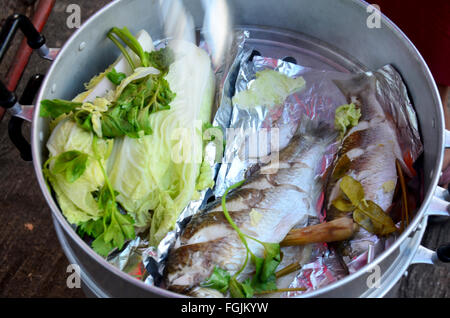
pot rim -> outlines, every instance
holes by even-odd
[[[434,101],[433,102],[439,106],[439,114],[436,125],[441,134],[438,144],[442,150],[437,159],[435,167],[440,167],[433,172],[430,184],[420,208],[410,225],[397,239],[392,245],[371,262],[356,272],[328,285],[300,296],[301,297],[312,297],[319,296],[331,290],[336,289],[363,275],[371,272],[373,268],[379,264],[398,248],[403,241],[408,237],[422,219],[436,189],[440,175],[440,170],[442,166],[444,151],[444,116],[438,90],[430,70],[425,61],[417,49],[402,31],[388,18],[381,11],[381,21],[384,26],[390,29],[409,50],[420,62],[422,72],[432,93]],[[141,288],[161,296],[178,298],[186,296],[158,287],[152,285],[148,285],[141,281],[122,271],[108,262],[94,251],[88,244],[81,239],[65,218],[47,188],[46,182],[42,172],[42,168],[35,159],[39,157],[38,151],[39,137],[40,133],[37,130],[37,124],[39,117],[40,101],[43,99],[44,89],[49,83],[49,76],[46,76],[39,92],[36,102],[32,125],[32,133],[31,137],[32,145],[33,164],[40,188],[53,214],[58,222],[71,239],[89,255],[94,260],[106,269],[128,282]],[[110,3],[91,16],[77,31],[72,34],[62,48],[56,59],[52,64],[47,74],[51,74],[58,63],[60,59],[64,58],[69,43],[75,40],[81,32],[89,28],[93,21],[101,17],[103,13],[121,4],[125,0],[119,0]],[[354,4],[366,9],[370,4],[363,0],[351,0]]]

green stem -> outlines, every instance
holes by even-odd
[[[98,153],[97,144],[98,138],[96,134],[93,134],[93,141],[92,145],[94,156],[94,158],[98,163],[105,179],[105,182],[110,192],[111,196],[115,203],[115,194],[113,189],[109,181],[109,179],[103,166],[99,155]],[[104,231],[108,230],[107,229],[106,221],[106,217],[103,217],[103,223]],[[114,217],[112,212],[111,215],[111,222],[113,217]]]
[[[232,277],[235,278],[243,271],[247,264],[248,260],[249,253],[253,255],[248,246],[247,242],[245,238],[246,235],[242,232],[234,222],[229,214],[229,213],[226,206],[226,198],[228,193],[232,190],[241,186],[245,181],[246,180],[243,180],[227,188],[222,198],[222,207],[224,215],[227,220],[232,227],[238,234],[240,238],[246,249],[246,258],[244,263],[240,270]]]
[[[151,100],[149,104],[150,108],[155,102],[156,104],[158,93],[159,95],[159,92],[161,84],[159,80],[157,83],[157,88],[154,95],[153,95]],[[151,109],[153,109],[152,112],[156,112],[158,110],[154,107]]]
[[[148,67],[149,65],[148,60],[142,47],[135,37],[133,36],[129,30],[125,27],[122,29],[115,27],[111,29],[110,33],[112,33],[116,35],[135,53],[140,57],[141,63],[143,67]]]
[[[301,267],[302,266],[298,263],[293,263],[287,266],[275,273],[275,275],[277,279],[284,276],[296,271],[300,269]]]
[[[243,234],[244,236],[255,241],[256,242],[262,245],[263,245],[265,244],[261,241],[257,239],[246,234]]]
[[[105,182],[111,194],[112,199],[115,201],[115,194],[113,188],[110,183],[109,179],[101,161],[100,157],[98,153],[97,144],[98,137],[94,133],[93,138],[93,143],[92,148],[93,146],[94,157],[98,163],[101,169],[103,175],[105,179]]]
[[[110,31],[107,36],[119,49],[123,55],[126,59],[133,71],[134,71],[136,67],[127,51],[118,40],[114,37],[112,33]]]

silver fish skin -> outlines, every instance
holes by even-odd
[[[361,117],[358,125],[352,128],[345,136],[338,152],[333,171],[330,175],[325,194],[326,219],[330,221],[346,214],[333,207],[332,202],[338,195],[340,191],[339,187],[341,179],[344,175],[350,176],[361,183],[365,194],[365,199],[373,201],[386,212],[392,204],[397,181],[396,159],[400,162],[404,172],[410,174],[404,162],[395,124],[391,116],[386,114],[376,95],[376,77],[361,76],[349,81],[336,82],[337,85],[346,96],[349,102],[353,102],[361,111]],[[377,237],[360,227],[352,239],[345,243],[346,247],[340,249],[347,263],[351,260],[365,252],[378,241]]]
[[[264,166],[239,189],[229,195],[226,202],[227,209],[231,217],[242,232],[263,242],[279,243],[293,227],[307,226],[309,217],[317,217],[316,204],[323,187],[322,180],[316,177],[316,169],[322,158],[323,154],[336,135],[325,134],[321,129],[316,129],[307,135],[296,134],[286,148],[280,152],[278,172],[271,174],[264,174]],[[246,250],[238,235],[225,218],[220,204],[217,204],[204,213],[194,216],[185,228],[169,255],[165,270],[164,279],[165,287],[176,292],[183,293],[195,292],[200,284],[207,280],[216,266],[229,271],[232,276],[244,265]],[[247,239],[250,250],[257,256],[263,257],[264,250],[260,243]],[[249,263],[239,276],[239,280],[245,279],[255,268]],[[200,295],[205,295],[205,288]]]
[[[350,80],[334,81],[346,98],[348,103],[353,103],[361,110],[361,116],[358,125],[349,130],[342,140],[334,161],[327,174],[327,179],[325,187],[324,213],[328,222],[349,214],[338,210],[331,204],[340,192],[339,186],[342,177],[348,175],[360,182],[365,192],[365,199],[373,201],[385,211],[391,206],[395,187],[397,183],[396,158],[405,168],[394,122],[385,112],[376,95],[376,78],[362,74]],[[326,248],[322,244],[318,244],[314,248],[310,262],[303,267],[289,287],[293,288],[300,287],[307,288],[306,292],[320,288],[344,277],[356,271],[369,262],[369,254],[375,256],[384,250],[384,239],[370,233],[360,226],[355,234],[348,240],[344,242],[329,243]],[[305,292],[297,292],[290,296],[300,295]]]

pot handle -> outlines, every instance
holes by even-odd
[[[435,252],[421,245],[419,246],[413,259],[411,264],[427,264],[440,265],[446,263],[450,263],[450,243],[442,244]],[[450,216],[450,202],[450,194],[449,190],[441,187],[437,185],[434,195],[428,208],[426,212],[425,211],[425,216],[431,216],[446,217]],[[450,141],[450,133],[446,132],[446,148]]]
[[[19,14],[15,14],[9,17],[8,17],[0,33],[0,63],[8,49],[11,42],[18,28],[22,31],[24,35],[27,39],[27,44],[33,49],[41,49],[45,44],[45,37],[38,32],[30,20],[26,16]]]
[[[43,80],[43,75],[37,74],[30,78],[19,102],[15,93],[11,91],[0,81],[0,106],[8,110],[12,116],[8,124],[8,133],[11,140],[18,149],[23,160],[28,161],[32,161],[31,148],[29,143],[24,137],[22,133],[22,127],[24,120],[31,121],[33,116],[34,106],[32,104]],[[28,46],[33,49],[38,50],[39,55],[44,59],[53,60],[59,52],[59,49],[49,49],[45,44],[45,37],[39,33],[28,17],[20,14],[14,14],[7,19],[0,33],[0,62],[1,62],[17,30],[20,29],[23,33],[27,41]]]
[[[21,158],[26,161],[32,161],[31,145],[24,137],[22,133],[22,126],[25,120],[29,120],[33,114],[34,106],[19,106],[22,105],[28,105],[32,103],[39,89],[44,78],[44,76],[40,74],[36,74],[30,78],[27,84],[19,103],[16,103],[12,109],[16,107],[17,114],[13,114],[8,124],[8,134],[11,140],[18,150],[19,150]]]
[[[449,190],[446,189],[439,186],[437,186],[434,195],[428,208],[426,212],[425,211],[425,215],[430,216],[450,216],[449,209],[450,211],[450,202],[449,204],[450,199]]]
[[[423,264],[442,265],[450,262],[450,243],[442,245],[438,248],[436,252],[429,249],[421,245],[419,246],[413,259],[411,264]]]

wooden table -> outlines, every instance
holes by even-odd
[[[0,297],[85,297],[81,289],[69,289],[66,284],[68,262],[57,240],[51,217],[51,212],[42,195],[37,182],[32,164],[21,160],[17,151],[7,137],[7,123],[10,115],[6,115],[0,126],[0,182],[2,190],[0,194]],[[408,270],[408,275],[402,278],[394,297],[450,297],[450,274],[449,267],[437,267],[426,265],[412,265]],[[69,15],[65,10],[70,3],[80,3],[82,22],[109,1],[105,0],[88,1],[58,0],[44,31],[49,47],[60,47],[75,30],[67,28],[66,21]],[[441,243],[450,242],[450,223],[448,219],[437,223],[431,223],[427,228],[422,245],[435,250]],[[12,13],[32,14],[32,7],[28,5],[30,1],[2,0],[2,11],[0,11],[0,24],[3,24],[5,18]],[[42,60],[34,54],[24,75],[24,79],[18,89],[19,94],[23,89],[25,82],[32,74],[39,73],[45,74],[50,64]],[[7,67],[14,55],[14,46],[18,47],[19,39],[13,42],[13,46],[0,67],[0,73],[2,80],[7,72]],[[29,134],[29,124],[24,130]]]

